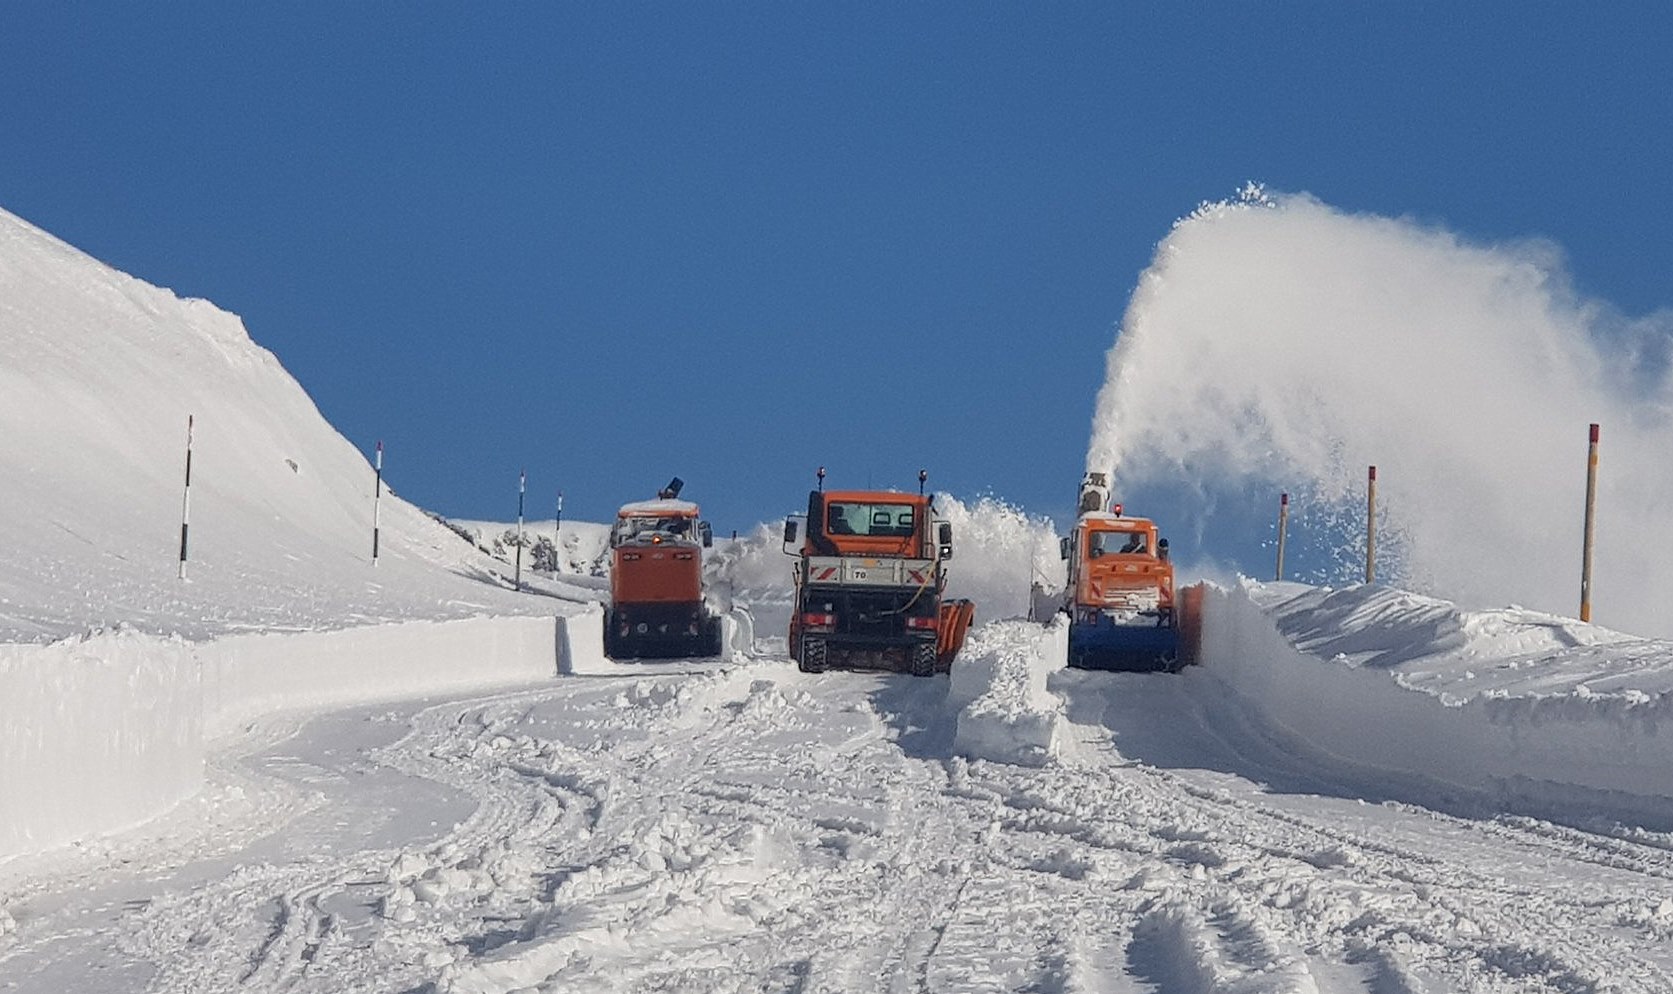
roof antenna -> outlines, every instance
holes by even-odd
[[[819,466],[816,474],[818,482],[818,488],[820,492],[823,492],[823,486],[826,473],[825,467]]]
[[[927,469],[920,469],[918,474],[919,490],[920,495],[924,495],[925,486],[927,479]]]

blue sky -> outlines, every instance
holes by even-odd
[[[990,491],[1046,515],[1070,513],[1105,355],[1136,280],[1175,218],[1250,181],[1313,194],[1341,209],[1413,217],[1485,242],[1546,237],[1565,250],[1578,288],[1633,316],[1668,307],[1673,266],[1673,12],[1657,7],[1490,4],[92,4],[0,5],[0,205],[126,272],[239,313],[345,435],[366,451],[385,440],[388,478],[403,496],[449,516],[506,519],[515,513],[517,469],[529,467],[531,517],[565,490],[567,517],[599,520],[678,473],[722,533],[795,510],[821,463],[835,486],[910,486],[922,465],[935,486],[967,497]]]

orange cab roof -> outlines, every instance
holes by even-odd
[[[897,491],[830,490],[822,492],[826,501],[857,503],[902,504],[926,504],[929,500],[929,496]]]

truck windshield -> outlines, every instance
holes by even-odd
[[[1095,558],[1107,554],[1147,554],[1149,550],[1145,532],[1099,531],[1090,536],[1090,555]]]
[[[619,542],[655,532],[660,532],[674,536],[685,536],[691,527],[691,519],[677,516],[662,516],[658,517],[635,516],[618,519],[612,541]]]
[[[835,536],[847,535],[881,537],[912,537],[915,526],[915,508],[909,505],[851,503],[832,503],[827,506],[826,533]]]

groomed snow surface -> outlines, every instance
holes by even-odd
[[[512,577],[500,525],[467,524],[472,542],[389,494],[382,507],[386,559],[370,564],[371,469],[231,316],[123,277],[0,212],[0,468],[18,487],[0,529],[9,547],[0,582],[0,991],[655,992],[1043,991],[1166,994],[1438,994],[1442,992],[1665,992],[1673,989],[1673,752],[1665,718],[1671,645],[1519,609],[1476,611],[1393,589],[1234,582],[1208,593],[1203,664],[1173,676],[1067,671],[1064,627],[1023,622],[1031,581],[1061,582],[1052,527],[998,501],[937,499],[955,526],[954,594],[976,598],[980,623],[949,677],[798,672],[782,651],[789,569],[769,526],[711,550],[710,577],[730,621],[726,659],[634,664],[601,657],[594,527],[577,528],[556,569]],[[206,422],[194,471],[194,557],[182,582],[174,559],[185,406]]]

